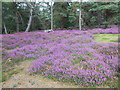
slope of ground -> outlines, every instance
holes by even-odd
[[[108,30],[110,29],[105,30],[99,29],[101,30],[97,30],[83,31],[74,30],[68,31],[70,30],[57,31],[48,33],[42,32],[31,32],[19,33],[7,35],[3,35],[3,62],[2,60],[3,66],[3,87],[57,87],[103,87],[101,86],[108,87],[117,87],[117,67],[118,63],[117,59],[118,53],[117,48],[117,43],[107,43],[105,44],[94,41],[94,34],[107,33],[111,33],[115,34],[118,33],[117,30]],[[58,80],[62,82],[55,81],[53,80]],[[44,77],[49,77],[47,78],[42,78]],[[52,79],[47,79],[50,78]],[[62,83],[65,82],[67,83]]]
[[[22,62],[18,65],[14,66],[15,69],[22,69],[22,71],[17,71],[20,73],[14,74],[6,81],[2,83],[0,83],[1,86],[2,84],[2,88],[85,88],[85,87],[77,85],[72,84],[67,82],[68,83],[62,82],[61,82],[54,80],[43,77],[45,76],[38,75],[32,76],[28,75],[27,69],[28,69],[31,63],[31,60],[27,60]],[[103,85],[95,87],[93,88],[109,88],[109,86],[104,86],[106,85],[102,86]]]

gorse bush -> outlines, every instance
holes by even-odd
[[[120,68],[120,65],[118,66],[118,52],[117,47],[118,47],[117,43],[109,43],[105,44],[92,40],[94,39],[93,34],[102,33],[118,33],[118,30],[106,29],[105,30],[99,29],[100,30],[95,30],[83,31],[73,30],[69,31],[69,30],[50,32],[52,33],[38,32],[40,31],[34,32],[20,33],[8,35],[3,35],[3,60],[5,60],[9,58],[11,58],[11,60],[27,60],[25,59],[35,58],[36,60],[32,62],[32,64],[30,68],[29,69],[29,74],[34,74],[39,73],[47,77],[54,78],[55,78],[62,81],[67,81],[74,82],[75,84],[87,86],[101,85],[104,83],[109,83],[109,81],[117,80],[119,79],[115,76],[118,74],[118,67]]]

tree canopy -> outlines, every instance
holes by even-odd
[[[82,30],[87,30],[87,27],[92,28],[98,27],[104,24],[106,29],[107,25],[114,24],[119,24],[120,22],[119,6],[119,2],[81,2],[83,3],[75,2],[54,2],[53,7],[52,5],[53,11],[53,29],[79,29],[79,14],[80,8],[81,6],[81,10],[82,16],[81,14],[82,20]],[[2,17],[3,21],[2,25],[3,33],[7,32],[8,33],[22,32],[25,31],[28,25],[28,23],[30,19],[30,11],[32,5],[32,12],[31,23],[30,28],[29,26],[30,31],[41,30],[51,29],[51,6],[49,2],[9,2],[2,2]],[[6,28],[6,32],[5,30]]]

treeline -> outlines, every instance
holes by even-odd
[[[81,6],[82,18],[82,30],[87,30],[87,28],[93,28],[100,27],[101,25],[105,27],[103,28],[107,28],[108,25],[112,24],[119,24],[120,22],[119,3],[120,2],[85,2],[81,3],[77,2],[54,2],[53,7],[52,5],[53,11],[53,29],[79,29],[79,14],[80,8]],[[11,33],[27,31],[28,28],[28,31],[43,30],[50,29],[51,27],[51,4],[48,2],[41,2],[37,3],[33,2],[3,2],[2,5],[2,32],[5,33]]]

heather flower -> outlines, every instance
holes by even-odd
[[[94,39],[93,35],[95,34],[102,33],[118,33],[118,31],[117,30],[107,29],[104,30],[100,29],[96,29],[94,30],[83,31],[73,30],[69,31],[69,30],[60,31],[58,30],[54,32],[50,33],[40,32],[41,31],[19,33],[8,35],[3,35],[3,41],[2,39],[3,47],[3,51],[2,49],[3,55],[2,57],[4,61],[5,60],[9,58],[16,61],[29,59],[33,58],[35,59],[29,69],[29,74],[36,73],[40,73],[45,76],[54,78],[55,77],[59,80],[68,81],[72,81],[77,84],[80,84],[86,86],[97,84],[99,85],[108,80],[117,79],[115,75],[117,74],[118,70],[119,67],[120,69],[120,63],[118,63],[118,53],[117,48],[118,50],[118,44],[114,43],[109,43],[105,44],[92,40]]]

